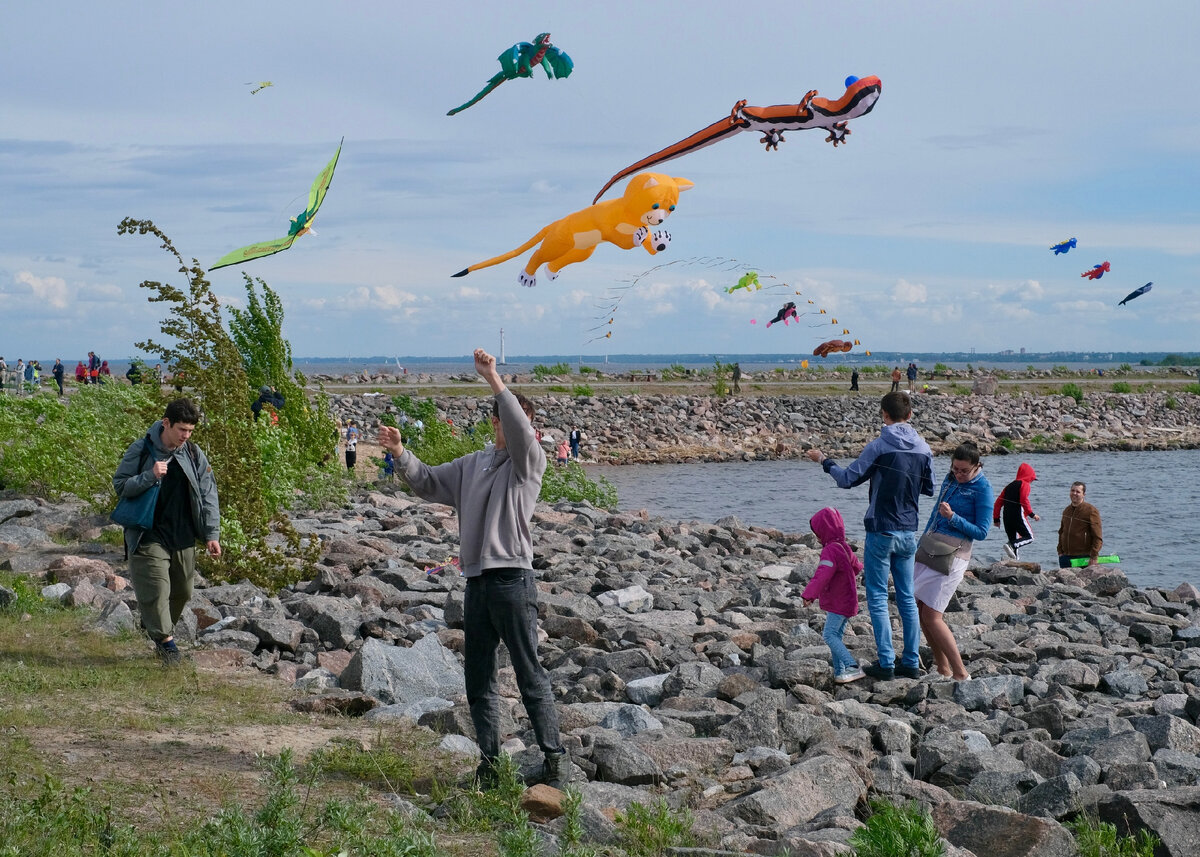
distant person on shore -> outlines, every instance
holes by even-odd
[[[8,369],[7,364],[2,355],[0,358],[0,390],[2,392],[7,383]]]
[[[87,366],[89,383],[94,384],[99,384],[98,380],[101,361],[94,351],[89,351]]]
[[[917,545],[919,494],[933,495],[932,456],[928,445],[907,422],[912,416],[910,396],[900,392],[890,392],[882,398],[880,415],[884,424],[879,437],[869,443],[857,459],[844,469],[817,449],[809,450],[807,455],[833,477],[838,486],[849,489],[869,480],[869,503],[865,518],[864,587],[878,654],[878,662],[863,669],[867,675],[877,679],[890,679],[897,675],[909,678],[920,677],[919,642],[920,637],[919,616],[913,589],[913,563]],[[892,641],[892,631],[888,607],[888,576],[890,572],[896,595],[896,603],[903,630],[903,651],[897,664]]]
[[[564,437],[556,447],[556,463],[560,465],[566,465],[569,459],[570,447],[569,441]]]
[[[852,391],[859,391],[859,373],[857,368],[852,369],[850,389]]]
[[[914,564],[913,587],[918,607],[921,628],[931,648],[937,672],[941,675],[960,681],[969,679],[953,634],[942,616],[963,578],[969,563],[973,541],[985,539],[989,531],[989,519],[993,505],[993,489],[983,472],[978,446],[968,439],[954,450],[949,472],[942,483],[938,501],[931,514],[924,533],[937,533],[959,542],[946,572],[940,571],[921,561],[925,555],[919,552]],[[925,557],[931,564],[934,558]]]
[[[735,394],[740,393],[740,382],[742,375],[742,371],[740,367],[740,363],[735,362],[732,372],[733,386],[733,391]]]
[[[826,617],[822,637],[830,648],[835,684],[845,684],[864,678],[865,674],[843,642],[844,632],[850,618],[858,614],[857,576],[864,566],[846,540],[843,517],[835,508],[827,507],[817,512],[810,520],[810,527],[822,544],[821,556],[816,571],[801,595],[806,606],[817,600]]]
[[[895,392],[899,391],[899,386],[901,378],[901,374],[898,366],[895,366],[891,374],[891,388],[890,392]]]
[[[569,438],[571,455],[574,460],[578,461],[582,434],[578,427],[573,427],[569,434]]]
[[[78,361],[75,370],[75,378],[78,386],[86,385],[87,381],[87,368],[82,361]]]
[[[345,433],[345,459],[347,470],[353,475],[355,469],[357,453],[357,443],[359,439],[359,430],[354,420],[349,420],[347,426]]]
[[[496,369],[495,358],[481,348],[474,351],[475,368],[494,393],[491,422],[496,443],[432,468],[404,448],[398,429],[381,425],[379,433],[380,446],[396,455],[399,473],[415,494],[428,501],[452,505],[458,513],[461,568],[466,580],[464,608],[464,667],[466,694],[482,758],[475,775],[479,786],[489,789],[497,784],[496,762],[500,752],[500,718],[497,687],[497,646],[505,642],[524,705],[545,760],[545,781],[554,788],[566,787],[572,766],[560,739],[559,722],[549,676],[538,660],[537,597],[530,526],[546,466],[546,455],[536,440],[531,402],[507,389]]]
[[[1096,507],[1085,501],[1086,486],[1083,482],[1075,481],[1070,488],[1070,504],[1063,510],[1059,531],[1057,550],[1060,568],[1070,568],[1072,560],[1083,558],[1088,560],[1087,568],[1095,567],[1103,541],[1100,515]]]
[[[906,370],[906,375],[908,382],[908,389],[910,393],[916,393],[916,384],[918,372],[915,362],[910,362]]]
[[[52,374],[58,389],[58,394],[60,397],[64,395],[64,386],[65,368],[60,358],[56,358],[55,364],[52,369]]]
[[[1022,462],[1019,466],[1015,479],[1007,485],[996,499],[993,511],[993,523],[997,526],[1003,525],[1007,539],[1004,549],[1006,555],[1013,559],[1019,559],[1019,550],[1032,542],[1034,537],[1028,524],[1028,517],[1040,522],[1040,516],[1034,513],[1030,501],[1032,482],[1037,480],[1036,473],[1030,464]]]

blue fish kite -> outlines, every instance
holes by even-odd
[[[1077,246],[1076,239],[1077,238],[1073,237],[1071,239],[1052,245],[1050,249],[1052,249],[1055,255],[1065,254]]]
[[[1152,282],[1148,282],[1148,283],[1130,293],[1122,300],[1118,304],[1118,306],[1123,305],[1132,300],[1150,291],[1152,287]]]

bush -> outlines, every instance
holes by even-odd
[[[1115,826],[1090,816],[1080,816],[1066,823],[1067,828],[1075,838],[1081,857],[1153,857],[1160,842],[1157,836],[1146,830],[1139,830],[1135,836],[1127,837],[1120,837]]]
[[[731,389],[728,380],[731,376],[733,368],[733,364],[724,364],[714,358],[713,378],[714,377],[713,389],[714,395],[719,397],[728,395]]]
[[[549,366],[538,364],[533,367],[532,374],[539,380],[548,375],[570,375],[570,366],[564,362],[560,362]]]
[[[546,502],[565,500],[576,502],[587,501],[597,508],[614,509],[618,502],[617,491],[610,481],[600,475],[595,481],[590,479],[582,466],[574,461],[570,461],[564,466],[548,466],[544,475],[539,499]]]
[[[1083,391],[1079,385],[1072,382],[1063,385],[1060,391],[1062,395],[1071,397],[1075,400],[1077,404],[1082,403],[1084,396]]]
[[[1190,383],[1182,387],[1182,392],[1200,396],[1200,383]]]
[[[1130,383],[1123,381],[1118,381],[1113,383],[1111,389],[1113,393],[1123,394],[1132,393],[1132,387]]]
[[[1167,409],[1174,410],[1178,408],[1179,404],[1176,398],[1172,395],[1168,395],[1168,396],[1165,402],[1165,406]]]
[[[851,835],[849,842],[858,857],[940,857],[945,854],[945,846],[931,817],[914,802],[899,807],[884,801],[872,801],[870,805],[872,813],[864,826]]]
[[[445,421],[440,415],[433,399],[416,400],[406,394],[392,397],[392,402],[398,411],[406,415],[409,421],[402,429],[405,447],[427,465],[434,466],[450,461],[468,453],[482,449],[492,437],[491,422],[486,416],[480,419],[473,429],[460,431]],[[424,428],[417,430],[415,423],[419,419]],[[490,401],[485,413],[490,416]]]
[[[591,385],[583,384],[578,384],[571,387],[571,395],[577,397],[589,397],[595,394]]]
[[[1012,450],[1014,447],[1014,443],[1012,439],[1008,437],[1002,437],[997,440],[997,445],[1007,450]]]
[[[637,802],[630,803],[625,813],[618,813],[615,820],[617,826],[620,830],[625,850],[630,857],[658,857],[667,853],[667,849],[693,846],[696,840],[692,830],[694,819],[687,809],[672,811],[665,800],[661,799],[649,808]]]

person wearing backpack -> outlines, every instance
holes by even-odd
[[[129,501],[158,486],[151,527],[124,526],[124,540],[130,576],[144,629],[156,645],[156,655],[168,666],[178,665],[182,658],[174,638],[174,628],[192,594],[195,572],[196,541],[204,542],[209,556],[221,556],[219,499],[212,469],[204,452],[189,440],[202,415],[195,403],[184,397],[168,403],[161,420],[153,424],[143,437],[129,445],[112,480],[118,497]]]

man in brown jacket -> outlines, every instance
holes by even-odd
[[[1077,481],[1072,484],[1070,490],[1070,505],[1063,510],[1057,547],[1060,568],[1069,568],[1073,559],[1088,558],[1088,568],[1095,566],[1103,541],[1100,514],[1094,506],[1084,500],[1086,489],[1085,484]]]

